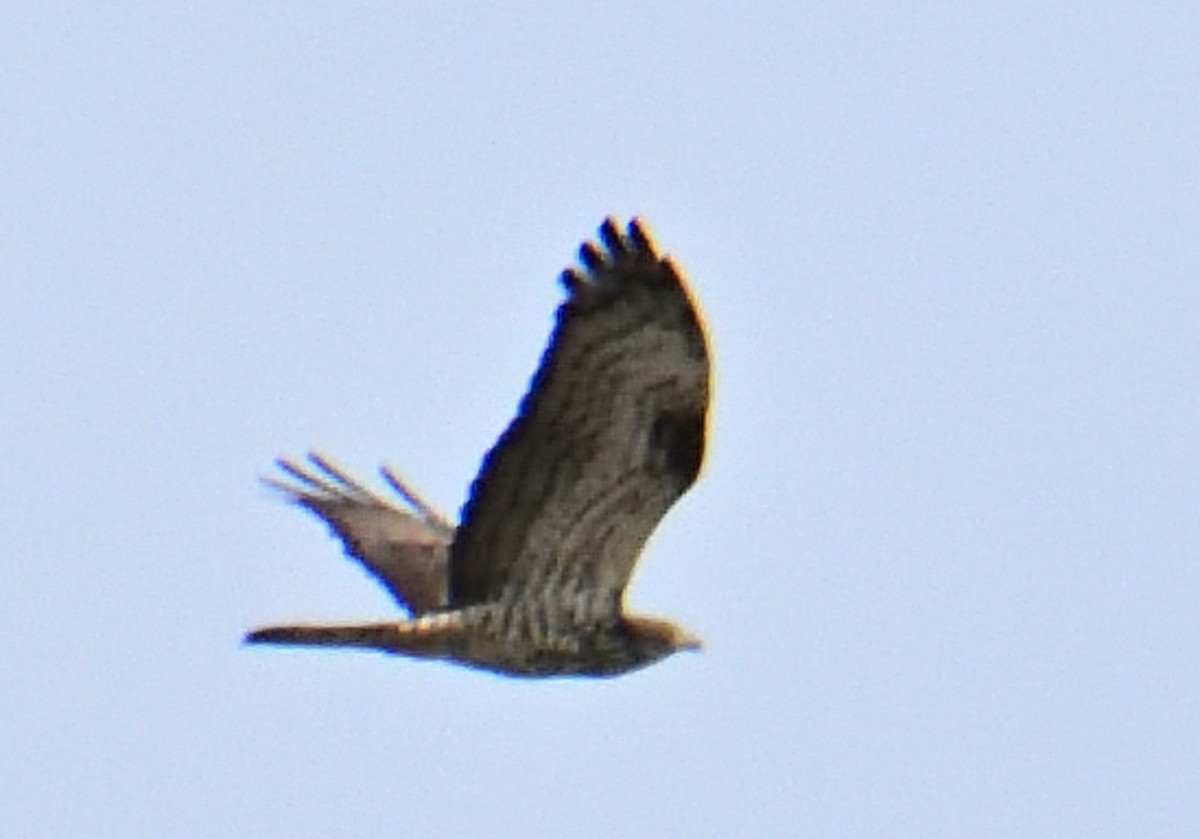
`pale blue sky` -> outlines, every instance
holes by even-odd
[[[395,836],[1200,836],[1200,15],[1193,4],[565,4],[561,7],[367,4],[29,4],[0,11],[0,445],[3,449],[0,645],[0,836],[372,837]],[[365,619],[390,615],[389,603],[316,524],[255,484],[274,456],[319,447],[363,475],[386,460],[453,513],[484,452],[515,409],[550,327],[558,273],[606,213],[639,213],[688,273],[708,319],[718,367],[710,455],[704,479],[663,524],[634,580],[633,605],[702,633],[709,648],[612,682],[526,682],[376,656],[242,649],[245,628],[285,618]]]

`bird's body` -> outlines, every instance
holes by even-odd
[[[680,649],[698,648],[698,642],[682,638],[678,629],[667,623],[644,618],[595,621],[564,619],[558,603],[545,601],[486,604],[427,614],[405,621],[364,624],[289,626],[260,629],[249,635],[251,642],[317,646],[356,647],[421,658],[452,661],[467,666],[511,676],[611,676],[634,670]]]
[[[292,481],[267,481],[325,520],[357,559],[413,614],[410,620],[337,626],[295,625],[263,628],[247,635],[249,642],[366,648],[420,658],[442,659],[513,676],[615,675],[649,664],[677,651],[698,648],[698,641],[668,622],[623,613],[623,592],[641,549],[662,516],[696,479],[703,459],[709,380],[708,343],[681,276],[669,260],[660,258],[637,220],[622,234],[610,219],[600,229],[602,248],[587,242],[579,253],[586,271],[566,270],[561,279],[569,293],[540,366],[513,422],[485,458],[456,529],[386,468],[382,474],[406,506],[401,508],[367,490],[326,459],[310,454],[310,467],[278,461]]]

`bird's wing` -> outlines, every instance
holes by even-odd
[[[370,491],[325,457],[310,452],[308,468],[282,458],[275,463],[290,481],[264,476],[263,482],[283,493],[290,501],[311,511],[321,518],[342,542],[348,555],[356,559],[385,586],[396,601],[418,615],[446,604],[448,551],[455,532],[454,526],[424,502],[393,472],[386,467],[381,468],[381,475],[407,507],[400,507]]]
[[[536,597],[553,590],[565,597],[615,607],[644,544],[664,514],[696,479],[703,459],[709,391],[709,357],[703,328],[682,276],[669,259],[660,258],[642,225],[635,218],[623,234],[610,218],[599,228],[599,244],[587,242],[579,250],[583,270],[567,269],[560,278],[569,295],[558,310],[554,332],[516,417],[487,455],[470,491],[450,556],[450,603],[457,606],[508,598]]]

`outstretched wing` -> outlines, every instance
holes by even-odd
[[[601,610],[615,609],[641,549],[660,519],[696,479],[703,457],[709,389],[709,361],[705,334],[683,279],[669,259],[660,258],[641,224],[635,218],[623,234],[610,218],[599,229],[600,244],[586,243],[579,249],[583,270],[567,269],[560,278],[569,295],[558,311],[555,330],[517,415],[485,459],[470,492],[450,555],[450,602],[456,606],[497,600],[537,597],[556,589],[567,601]]]
[[[409,509],[402,508],[371,492],[326,458],[310,452],[308,469],[281,457],[275,463],[292,481],[263,477],[263,482],[283,493],[289,500],[311,511],[321,518],[342,541],[347,553],[356,559],[383,584],[398,603],[418,615],[446,605],[448,551],[455,532],[454,526],[426,504],[391,471],[385,467],[380,470],[383,477]]]

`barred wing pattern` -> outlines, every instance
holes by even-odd
[[[660,256],[636,219],[623,235],[610,218],[600,229],[601,248],[587,242],[579,252],[584,271],[567,269],[561,279],[570,296],[558,310],[555,330],[517,416],[487,456],[470,492],[450,557],[450,601],[457,605],[561,596],[565,608],[577,609],[582,597],[589,612],[619,614],[621,595],[644,543],[665,513],[696,479],[703,457],[709,378],[707,341],[685,285],[671,261]]]

